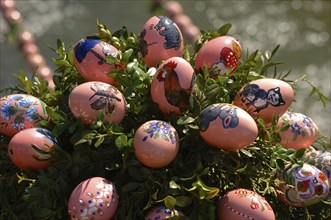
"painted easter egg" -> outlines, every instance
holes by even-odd
[[[174,113],[178,115],[185,111],[189,108],[189,98],[190,98],[195,79],[194,69],[192,67],[185,59],[178,57],[174,57],[165,61],[158,69],[152,80],[151,87],[151,96],[153,101],[158,104],[159,107],[162,112],[167,115]]]
[[[326,176],[328,178],[330,190],[331,190],[331,152],[329,151],[320,151],[316,150],[312,147],[309,147],[306,151],[304,158],[304,162],[314,166],[323,172]]]
[[[154,67],[162,61],[166,60],[172,57],[181,57],[183,53],[184,44],[182,35],[178,27],[172,20],[165,16],[152,16],[144,25],[141,31],[140,36],[140,51],[144,61],[149,67]]]
[[[143,164],[148,167],[155,168],[160,168],[165,166],[171,163],[175,158],[178,152],[179,148],[179,139],[178,134],[174,127],[167,123],[163,121],[157,120],[152,120],[147,122],[146,122],[139,127],[135,133],[134,138],[134,144],[135,154],[138,160]]]
[[[167,208],[163,206],[161,206],[154,208],[150,209],[146,216],[145,215],[145,220],[161,220],[166,219],[177,216],[183,216],[183,214],[175,209],[167,209]]]
[[[33,96],[24,94],[13,94],[0,98],[0,133],[4,134],[8,136],[13,136],[22,130],[33,127],[42,119],[47,119],[48,117],[46,110],[46,106],[44,102],[37,98]]]
[[[314,166],[305,163],[301,166],[296,165],[288,166],[285,170],[281,175],[280,179],[282,179],[288,184],[294,186],[294,188],[286,185],[285,184],[280,186],[279,189],[282,193],[278,193],[278,198],[285,203],[292,206],[301,207],[310,205],[315,204],[323,200],[328,195],[329,189],[329,183],[327,178],[325,174],[320,170]]]
[[[96,119],[100,114],[102,112],[104,116],[104,121],[110,121],[119,124],[124,118],[126,111],[126,101],[124,97],[120,91],[115,87],[111,85],[101,82],[86,82],[75,87],[71,92],[69,96],[69,107],[75,118],[82,120],[83,124],[93,124],[96,120]]]
[[[235,150],[243,148],[251,144],[256,138],[258,133],[258,129],[256,124],[253,118],[246,112],[240,108],[236,106],[230,104],[224,103],[217,103],[207,107],[201,112],[200,119],[199,130],[200,128],[200,136],[211,146],[225,150]]]
[[[95,39],[82,39],[77,42],[73,49],[74,55],[74,62],[76,67],[78,71],[85,80],[90,81],[98,81],[107,83],[113,85],[115,84],[115,78],[106,75],[111,71],[119,67],[115,64],[107,63],[105,59],[106,56],[111,56],[115,58],[119,56],[120,52],[116,48],[110,44],[101,40]]]
[[[111,219],[116,211],[118,204],[119,197],[116,188],[114,184],[106,179],[101,177],[94,177],[81,182],[72,192],[68,202],[68,212],[71,219],[87,219],[102,220]]]
[[[59,142],[55,136],[48,130],[44,128],[29,128],[19,132],[13,136],[9,143],[8,148],[8,153],[9,157],[14,164],[21,169],[25,170],[34,169],[47,169],[49,166],[52,158],[53,158],[55,149],[60,146]]]
[[[318,135],[318,128],[312,119],[300,113],[286,112],[279,119],[277,126],[280,130],[285,123],[289,125],[288,129],[280,132],[281,140],[280,144],[282,144],[286,148],[292,148],[297,150],[301,148],[308,148],[316,139]]]
[[[274,114],[280,116],[285,113],[291,104],[294,98],[294,91],[292,87],[287,83],[281,80],[269,78],[265,78],[252,81],[243,87],[237,94],[232,104],[239,106],[250,114],[255,118],[259,117],[264,120],[267,124],[271,122]]]
[[[211,77],[214,78],[220,76],[229,76],[235,72],[240,63],[241,56],[242,52],[240,44],[238,40],[233,37],[229,36],[221,36],[213,39],[205,43],[202,47],[198,52],[196,57],[195,64],[196,69],[202,70],[205,64],[208,69]]]
[[[274,212],[272,208],[266,200],[266,199],[255,192],[250,190],[244,189],[238,189],[227,192],[219,201],[218,208],[218,220],[236,219],[240,220],[249,219],[270,220],[274,220],[275,216]]]

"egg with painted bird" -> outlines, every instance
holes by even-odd
[[[93,177],[83,181],[72,191],[68,203],[68,212],[71,219],[85,219],[102,220],[111,219],[114,215],[117,209],[118,205],[119,197],[115,185],[110,181],[102,177]]]
[[[236,189],[228,192],[223,196],[219,200],[217,212],[218,212],[218,219],[221,220],[235,219],[240,220],[249,219],[270,220],[274,220],[275,216],[274,212],[272,208],[266,199],[255,192],[247,189]]]
[[[140,52],[145,63],[150,67],[156,67],[160,62],[168,59],[172,57],[181,57],[183,54],[184,44],[182,35],[178,27],[172,20],[165,16],[152,16],[143,26],[140,35]]]
[[[271,123],[273,115],[277,115],[279,117],[287,111],[291,104],[294,98],[294,91],[292,87],[287,83],[281,80],[270,78],[264,78],[262,79],[254,80],[247,84],[239,91],[237,93],[233,102],[234,105],[238,106],[246,111],[254,118],[260,118],[264,120],[266,124]]]
[[[169,115],[172,113],[178,115],[189,109],[189,99],[193,90],[194,85],[195,81],[195,75],[194,70],[190,64],[184,59],[179,57],[172,57],[161,64],[154,76],[152,80],[151,87],[151,96],[153,101],[158,104],[159,108],[165,115]]]
[[[286,148],[292,148],[297,150],[301,148],[309,148],[313,144],[316,139],[318,135],[318,128],[312,119],[300,113],[290,112],[285,112],[279,119],[277,126],[280,130],[286,124],[288,128],[279,132],[281,139],[280,143]]]
[[[100,82],[86,82],[75,87],[71,92],[69,96],[69,107],[75,118],[80,119],[85,124],[94,124],[101,113],[104,115],[104,122],[110,121],[119,124],[124,119],[126,112],[126,102],[125,98],[119,90],[115,87],[106,83]]]
[[[113,85],[116,83],[116,78],[108,76],[108,73],[115,69],[119,69],[121,65],[106,62],[105,57],[110,56],[117,59],[120,53],[115,47],[108,43],[104,41],[97,39],[82,39],[76,43],[73,49],[74,57],[74,63],[76,68],[83,78],[87,81],[98,81],[107,83]]]
[[[46,105],[43,101],[33,96],[25,94],[13,94],[0,98],[0,133],[11,137],[18,133],[19,131],[36,126],[39,121],[43,119],[49,119],[46,110]]]
[[[278,199],[289,205],[297,207],[302,207],[311,205],[319,202],[326,198],[329,192],[329,183],[327,178],[325,174],[320,170],[314,166],[305,163],[301,166],[297,165],[290,165],[286,167],[285,171],[281,173],[280,179],[284,180],[286,184],[281,185],[278,189],[283,193],[278,193]]]
[[[179,139],[178,134],[174,127],[168,123],[158,120],[152,120],[146,122],[139,127],[135,133],[134,138],[134,146],[135,154],[138,160],[143,164],[148,167],[155,168],[161,168],[166,166],[172,162],[175,158],[178,152],[179,148]]]
[[[152,208],[150,209],[145,217],[145,220],[161,220],[171,218],[177,216],[183,216],[183,214],[179,211],[175,209],[169,209],[163,206],[157,206],[159,207]]]
[[[211,146],[225,150],[237,150],[245,147],[251,144],[256,138],[258,133],[258,129],[256,124],[253,118],[246,112],[240,108],[231,104],[223,103],[217,103],[207,107],[201,112],[200,119],[199,130],[200,128],[200,136]]]
[[[234,73],[239,66],[242,52],[240,43],[236,38],[229,36],[220,36],[206,42],[201,48],[198,52],[195,61],[195,69],[202,71],[205,65],[209,71],[209,73],[212,78],[216,78],[219,76],[229,76]]]
[[[53,159],[56,148],[60,146],[59,142],[55,136],[48,130],[44,128],[29,128],[19,132],[13,136],[8,145],[8,155],[12,162],[19,168],[24,170],[37,169],[47,169]]]

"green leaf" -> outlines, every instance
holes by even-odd
[[[305,155],[306,149],[307,148],[302,148],[298,150],[297,150],[295,154],[294,153],[295,158],[299,159],[300,158],[304,155]]]
[[[191,205],[192,201],[192,198],[191,198],[187,196],[177,196],[176,198],[175,196],[176,202],[176,206],[181,207],[186,207],[190,205]]]
[[[142,184],[138,182],[130,182],[125,185],[121,187],[121,191],[124,192],[128,192],[133,190],[137,188]]]
[[[177,124],[179,125],[190,124],[194,122],[195,120],[195,119],[189,116],[185,115],[181,117],[177,120]]]
[[[224,25],[217,30],[217,32],[218,32],[220,36],[224,36],[227,35],[228,31],[231,29],[232,25],[231,23],[228,23]]]
[[[125,51],[122,55],[122,59],[125,63],[129,63],[128,62],[130,58],[133,53],[133,49],[129,49]]]
[[[171,210],[174,209],[174,208],[176,204],[176,200],[175,198],[171,196],[167,196],[166,198],[165,196],[164,202],[166,207]]]

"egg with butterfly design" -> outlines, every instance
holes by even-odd
[[[115,87],[111,85],[101,82],[86,82],[75,87],[71,92],[69,96],[69,107],[75,118],[80,119],[85,124],[91,124],[95,123],[101,112],[104,116],[104,122],[109,121],[119,124],[124,119],[126,112],[126,102],[125,98],[119,90]]]
[[[225,150],[237,150],[245,147],[251,144],[256,138],[258,133],[258,129],[256,124],[253,118],[246,112],[240,108],[231,104],[225,103],[219,103],[208,106],[200,113],[200,122],[199,124],[200,136],[211,146]]]
[[[51,165],[51,161],[54,157],[56,149],[61,146],[58,140],[49,130],[43,128],[30,128],[23,130],[13,136],[9,143],[8,148],[8,155],[11,160],[15,165],[21,169],[25,170],[36,169],[46,169]]]
[[[159,67],[152,80],[151,87],[151,96],[153,101],[158,104],[161,111],[166,115],[173,114],[178,115],[188,110],[189,106],[189,99],[191,95],[194,91],[195,77],[194,69],[192,67],[185,59],[178,57],[173,57],[168,59]]]
[[[97,39],[86,38],[82,39],[76,43],[73,49],[74,57],[74,64],[78,71],[85,80],[90,81],[98,81],[107,83],[113,85],[116,83],[116,79],[107,75],[110,72],[115,69],[123,68],[123,65],[116,64],[107,62],[105,57],[110,56],[117,59],[120,55],[120,51],[110,44],[104,41]]]

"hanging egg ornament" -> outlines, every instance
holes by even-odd
[[[152,80],[151,87],[151,96],[153,101],[158,104],[161,111],[166,115],[173,113],[177,115],[181,114],[189,108],[189,99],[191,95],[194,84],[195,78],[194,70],[190,64],[184,59],[179,57],[174,57],[165,61],[158,69]]]
[[[54,155],[54,150],[60,146],[59,142],[55,136],[48,130],[44,128],[29,128],[19,132],[13,136],[8,145],[8,153],[9,157],[14,164],[19,168],[24,170],[37,169],[47,169],[49,166]]]
[[[242,52],[240,43],[236,38],[229,36],[221,36],[213,39],[205,43],[202,47],[198,52],[195,61],[195,65],[196,69],[201,70],[206,66],[209,71],[212,78],[216,78],[219,76],[229,76],[234,73],[239,66]]]
[[[233,219],[240,220],[249,219],[270,220],[274,220],[275,216],[274,212],[272,208],[266,200],[266,199],[255,192],[250,190],[244,189],[238,189],[227,192],[219,201],[218,208],[218,219],[221,220]]]
[[[270,78],[265,78],[252,81],[243,87],[237,94],[233,102],[234,105],[238,106],[248,112],[252,117],[256,118],[258,117],[264,120],[266,124],[271,123],[273,115],[277,115],[280,116],[286,112],[290,106],[294,98],[294,91],[292,87],[287,83],[281,80]]]
[[[115,87],[111,85],[101,82],[86,82],[75,87],[71,92],[69,96],[69,107],[75,118],[81,119],[84,124],[92,124],[96,122],[98,115],[99,117],[102,112],[104,116],[104,122],[109,121],[119,124],[123,120],[126,113],[126,101],[124,97],[120,91]]]
[[[46,110],[46,104],[42,101],[34,96],[23,94],[13,94],[0,98],[0,133],[12,137],[20,131],[28,128],[35,127],[36,123],[43,119],[49,119]]]
[[[183,214],[175,209],[167,209],[166,207],[162,206],[158,206],[158,207],[150,209],[146,216],[145,215],[145,220],[161,220],[171,218],[177,216],[183,216]]]
[[[106,56],[110,56],[114,58],[118,57],[120,53],[115,47],[108,43],[101,40],[95,39],[82,39],[77,42],[73,49],[74,55],[74,63],[78,71],[85,80],[90,81],[97,81],[104,82],[109,84],[114,85],[116,82],[115,78],[108,76],[108,73],[115,69],[119,67],[115,64],[107,63],[105,59]]]
[[[172,20],[165,16],[154,16],[146,22],[142,28],[140,35],[140,51],[143,59],[146,64],[150,67],[156,67],[160,62],[168,59],[172,57],[181,57],[183,54],[184,44],[182,35],[178,27]]]
[[[240,108],[236,106],[230,104],[224,103],[217,103],[207,107],[201,112],[200,119],[199,130],[200,128],[200,136],[211,146],[225,150],[237,150],[245,147],[251,144],[256,138],[258,133],[258,129],[256,124],[253,118],[246,112]]]
[[[312,119],[300,113],[286,112],[279,119],[277,126],[280,130],[284,124],[284,123],[289,125],[288,129],[284,131],[279,132],[281,139],[280,143],[286,148],[292,148],[297,150],[301,148],[309,148],[313,144],[316,139],[318,135],[318,128]]]
[[[314,166],[305,163],[303,166],[293,165],[288,166],[283,173],[281,173],[280,179],[285,180],[286,184],[294,186],[294,188],[286,185],[285,184],[280,186],[279,189],[282,193],[278,193],[278,198],[285,203],[292,206],[298,207],[302,207],[318,203],[328,196],[329,188],[329,183],[327,178],[325,174],[320,170]]]
[[[178,152],[179,148],[179,138],[177,132],[173,126],[163,121],[157,120],[151,120],[141,125],[137,130],[134,136],[134,144],[135,154],[138,160],[143,164],[148,167],[155,168],[161,168],[166,166],[172,162],[175,158]]]
[[[106,179],[101,177],[94,177],[81,182],[72,192],[68,202],[68,212],[71,219],[87,219],[100,220],[111,219],[117,210],[119,197],[116,188],[114,184]]]

